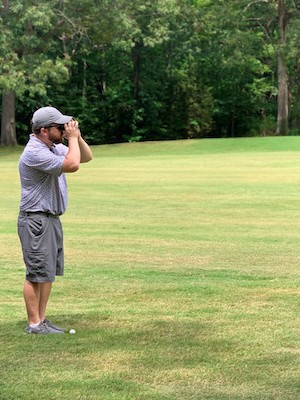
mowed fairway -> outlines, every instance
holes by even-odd
[[[165,400],[300,400],[300,137],[286,137],[137,143],[93,147],[94,160],[69,177],[69,207],[62,219],[65,237],[66,267],[65,277],[57,279],[49,305],[48,318],[59,325],[76,329],[76,335],[25,336],[24,331],[26,321],[22,295],[24,270],[16,227],[20,192],[17,164],[21,150],[0,149],[1,189],[0,264],[2,273],[0,291],[0,400]]]

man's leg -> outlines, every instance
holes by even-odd
[[[40,322],[39,312],[40,296],[40,283],[32,282],[25,280],[23,290],[25,303],[27,312],[28,320],[28,324],[36,324]]]
[[[31,282],[26,280],[24,284],[24,298],[26,306],[28,318],[28,325],[25,331],[28,334],[64,334],[64,329],[55,326],[45,319],[45,313],[46,309],[52,286],[52,282],[41,282],[37,283],[35,282]]]
[[[52,282],[48,282],[42,283],[31,282],[26,280],[24,284],[24,298],[26,306],[28,318],[28,324],[36,324],[45,319],[45,314],[48,301],[52,287]]]
[[[51,292],[52,286],[52,282],[46,282],[40,284],[40,290],[39,309],[39,315],[40,321],[44,321],[46,314],[46,309],[49,297]]]

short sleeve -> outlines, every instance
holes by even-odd
[[[36,152],[31,150],[32,151],[28,151],[23,159],[23,161],[27,166],[37,170],[41,171],[57,176],[61,175],[61,170],[65,159],[65,155],[58,155],[49,150],[47,151]]]

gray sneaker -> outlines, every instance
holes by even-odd
[[[48,327],[54,329],[58,331],[65,332],[66,329],[59,327],[55,325],[50,321],[48,319],[44,319],[43,323]]]
[[[29,325],[28,324],[25,330],[25,332],[28,334],[62,334],[65,332],[63,331],[56,330],[48,326],[43,322],[39,322],[41,323],[36,327],[32,327]]]

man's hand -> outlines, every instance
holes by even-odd
[[[65,127],[64,134],[64,138],[66,138],[68,140],[72,138],[74,138],[78,140],[81,135],[80,136],[80,131],[78,127],[78,122],[74,120],[72,120],[63,126]]]

